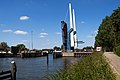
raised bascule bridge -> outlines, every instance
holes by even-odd
[[[74,49],[77,48],[78,44],[77,37],[76,27],[75,20],[75,13],[73,8],[72,10],[72,6],[70,2],[69,5],[69,11],[70,21],[70,25],[68,29],[67,24],[65,21],[61,21],[62,35],[62,39],[63,45],[62,43],[63,47],[62,51],[65,52],[70,51],[74,52]]]
[[[74,50],[78,48],[78,44],[81,44],[85,42],[81,41],[78,41],[76,27],[75,11],[76,10],[72,9],[72,6],[70,2],[69,4],[69,13],[70,21],[69,19],[70,23],[70,25],[68,28],[66,21],[61,21],[61,25],[62,35],[62,48],[61,55],[64,56],[82,56],[91,55],[92,52],[77,52]],[[54,52],[55,56],[57,56],[57,54],[60,55],[60,51],[58,54],[58,52]]]

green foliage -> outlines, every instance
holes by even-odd
[[[118,54],[116,55],[120,56],[120,45],[116,47],[115,54]]]
[[[1,42],[0,45],[0,50],[8,52],[10,49],[10,48],[7,44],[6,42]]]
[[[87,46],[82,49],[93,49],[93,47],[91,46]]]
[[[61,50],[61,48],[56,46],[52,49],[55,50]]]
[[[114,11],[111,16],[106,16],[105,20],[104,18],[103,20],[99,27],[97,37],[96,35],[95,42],[95,47],[100,46],[101,46],[103,50],[108,51],[113,51],[116,45],[117,46],[119,43],[120,45],[120,7],[117,8],[119,9],[114,10]]]
[[[76,48],[75,51],[78,52],[82,51],[82,49],[80,49]]]
[[[81,61],[78,62],[70,66],[65,70],[58,71],[57,73],[49,77],[48,80],[116,80],[116,78],[111,69],[109,65],[106,61],[104,57],[103,57],[101,53],[96,53],[92,55],[88,57],[87,57]]]
[[[26,48],[24,44],[18,44],[17,47],[19,47],[19,51],[27,50],[26,49]]]

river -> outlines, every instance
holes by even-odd
[[[0,58],[0,71],[3,70],[3,71],[11,69],[10,68],[10,63],[13,59],[16,63],[17,67],[17,80],[46,80],[46,77],[49,77],[47,76],[54,73],[60,69],[65,69],[69,63],[70,64],[71,64],[79,60],[81,60],[81,58],[73,57],[65,57],[54,59],[53,58],[52,54],[50,54],[49,57],[49,64],[47,64],[47,58],[45,57],[29,58],[23,58],[25,59],[19,58]]]

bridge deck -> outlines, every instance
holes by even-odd
[[[62,52],[62,56],[65,57],[69,56],[73,57],[77,57],[90,55],[94,52]]]

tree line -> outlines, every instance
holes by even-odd
[[[101,46],[104,51],[114,51],[117,46],[120,46],[120,7],[117,8],[117,9],[113,11],[113,12],[110,16],[106,16],[103,20],[99,27],[97,36],[95,38],[95,42],[94,46],[97,47],[97,46]]]
[[[0,51],[2,51],[7,52],[11,50],[11,47],[8,46],[7,42],[0,42]],[[17,44],[16,47],[18,47],[19,51],[20,52],[25,50],[29,50],[30,49],[26,48],[25,44]],[[54,45],[53,50],[58,50],[56,51],[61,50],[61,48],[57,46],[55,46]],[[32,49],[35,50],[37,49]]]

